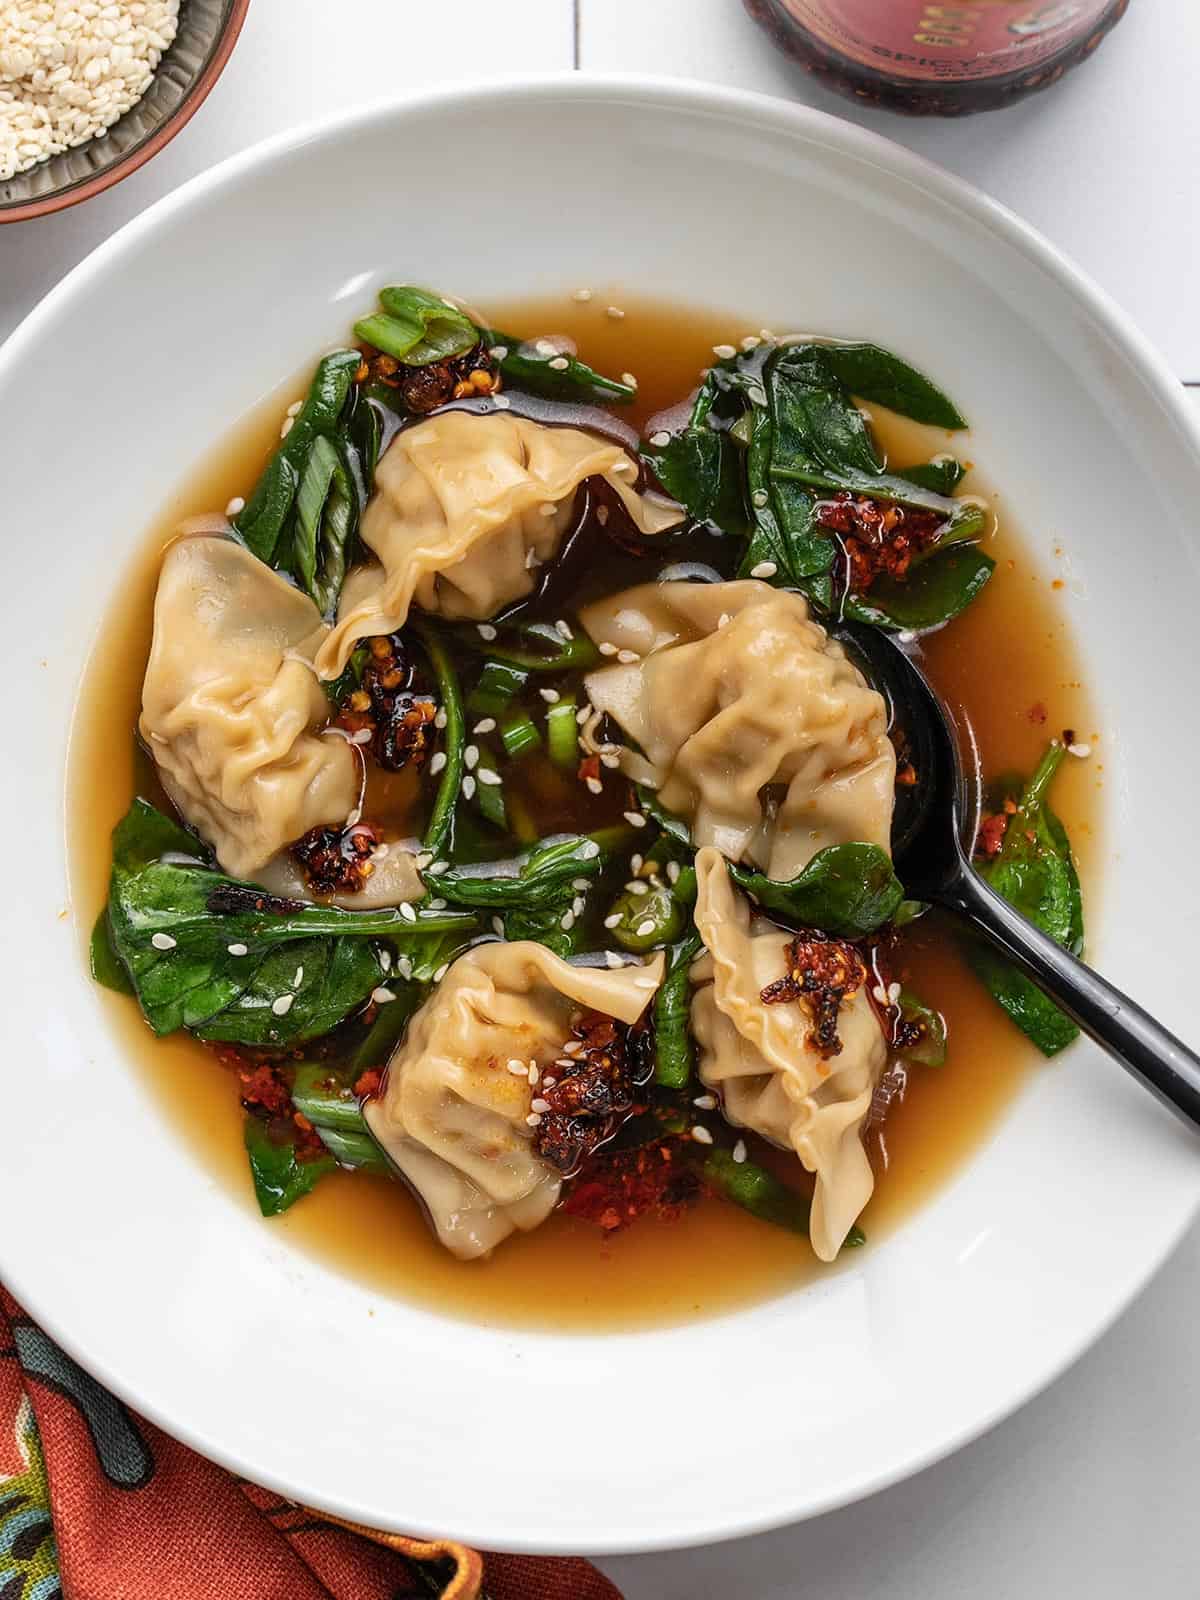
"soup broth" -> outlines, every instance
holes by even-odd
[[[709,1315],[789,1289],[830,1268],[815,1262],[807,1242],[716,1199],[703,1198],[675,1221],[645,1217],[613,1234],[559,1212],[533,1233],[513,1235],[487,1260],[463,1263],[441,1249],[408,1191],[387,1179],[339,1170],[282,1217],[264,1222],[294,1246],[378,1290],[485,1323],[597,1329],[633,1327]],[[923,640],[924,665],[960,723],[971,727],[987,775],[1032,771],[1051,735],[1069,727],[1094,747],[1090,761],[1068,761],[1055,785],[1055,807],[1070,830],[1093,920],[1104,760],[1101,734],[1067,627],[1060,580],[1042,575],[1028,555],[1003,502],[974,471],[964,487],[989,498],[998,518],[989,546],[998,568],[980,599],[949,627]],[[137,792],[169,810],[151,763],[134,741],[160,558],[184,517],[216,511],[249,492],[277,439],[281,413],[306,387],[307,375],[284,386],[233,430],[166,506],[133,564],[118,604],[104,624],[82,691],[72,744],[69,792],[74,911],[85,934],[106,897],[111,829]],[[971,975],[949,923],[932,913],[905,931],[896,973],[946,1016],[950,1047],[943,1067],[908,1067],[885,1119],[868,1133],[877,1190],[860,1221],[872,1250],[989,1135],[1029,1071],[1051,1071]],[[488,309],[499,326],[574,338],[582,358],[601,371],[636,375],[639,397],[621,413],[638,426],[689,394],[717,344],[735,343],[752,328],[741,318],[622,298],[619,319],[599,294],[587,303],[563,297]],[[185,1146],[253,1208],[236,1080],[207,1047],[182,1033],[156,1041],[128,999],[103,996],[124,1050]],[[536,810],[541,831],[592,829],[610,819],[549,765],[529,768],[515,799]],[[943,451],[985,450],[982,442],[911,424],[872,407],[875,435],[897,467]],[[375,777],[368,809],[388,817],[400,833],[419,831],[417,783],[410,770]],[[603,593],[646,578],[645,566],[612,554],[600,576]],[[755,1154],[782,1172],[798,1165],[755,1140]]]

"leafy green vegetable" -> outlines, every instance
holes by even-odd
[[[642,880],[633,880],[642,882],[644,889],[637,891],[628,887],[613,902],[606,924],[615,942],[628,951],[642,953],[677,939],[684,925],[684,910],[669,886],[651,887]],[[614,925],[613,917],[620,918]]]
[[[572,834],[546,840],[515,858],[503,862],[454,865],[429,881],[435,894],[455,904],[501,911],[560,912],[576,895],[575,881],[596,880],[631,837],[630,828],[606,828],[589,835]]]
[[[661,1087],[683,1091],[691,1081],[694,1069],[695,1049],[689,1025],[691,990],[689,975],[691,965],[702,948],[700,936],[694,930],[673,946],[668,957],[666,973],[654,1000],[655,1055],[654,1080]]]
[[[864,400],[882,405],[912,420],[956,431],[967,427],[968,423],[949,398],[926,377],[894,354],[870,343],[825,343],[820,348],[830,369],[848,391]]]
[[[504,662],[489,659],[484,664],[478,680],[466,700],[467,709],[474,715],[499,717],[506,711],[528,681],[529,673]]]
[[[106,905],[97,918],[93,928],[89,948],[91,977],[97,982],[115,992],[131,996],[136,992],[127,971],[121,962],[113,943]]]
[[[113,948],[131,978],[146,1020],[159,1035],[185,1027],[207,1038],[254,1044],[278,1044],[314,1037],[327,1031],[364,1000],[384,975],[374,940],[386,939],[402,949],[415,939],[452,932],[464,939],[476,926],[475,919],[457,912],[417,912],[411,921],[395,908],[358,912],[274,898],[256,886],[226,877],[204,862],[196,840],[139,798],[114,832],[108,915]]]
[[[1063,745],[1053,742],[1020,796],[1016,813],[1011,816],[998,854],[979,870],[987,882],[1027,918],[1076,956],[1082,952],[1084,937],[1082,892],[1065,827],[1049,807],[1047,793],[1066,753]],[[998,1003],[1048,1058],[1076,1039],[1079,1030],[1031,981],[987,947],[972,947],[972,964]]]
[[[452,659],[439,635],[427,624],[417,624],[417,630],[436,678],[441,709],[445,715],[444,742],[445,764],[423,839],[424,848],[436,858],[442,855],[452,834],[455,810],[463,776],[465,743],[465,718],[458,676]]]
[[[337,678],[322,683],[331,705],[338,706],[354,690],[361,687],[364,672],[369,656],[369,651],[366,645],[360,645],[355,648],[342,672]]]
[[[502,638],[485,640],[474,624],[453,630],[455,641],[460,647],[485,652],[492,660],[529,673],[585,671],[600,659],[599,652],[589,638],[579,630],[571,639],[565,639],[552,622],[534,621],[514,624],[500,623],[496,625],[502,632]]]
[[[405,285],[384,288],[379,295],[382,311],[356,322],[354,331],[357,337],[410,367],[423,366],[465,353],[478,343],[480,332],[466,315],[441,297],[419,288]]]
[[[340,1165],[387,1174],[391,1170],[371,1135],[358,1099],[351,1086],[325,1063],[304,1063],[297,1068],[292,1089],[292,1103],[310,1122],[330,1153]]]
[[[233,526],[240,540],[260,559],[274,566],[285,530],[289,526],[298,491],[315,442],[320,439],[332,442],[338,439],[341,420],[361,358],[357,350],[338,350],[325,357],[318,365],[303,406],[277,448],[243,510],[235,517]]]
[[[584,923],[573,914],[567,919],[566,914],[570,907],[569,899],[556,906],[542,910],[514,910],[506,912],[504,918],[505,938],[511,941],[528,940],[544,945],[561,959],[566,960],[580,953],[584,944]],[[562,926],[565,917],[568,923],[567,927]]]
[[[945,1064],[947,1044],[947,1027],[943,1015],[929,1007],[911,990],[902,987],[898,1002],[901,1014],[902,1032],[897,1052],[902,1059],[922,1065],[940,1066]]]
[[[762,1220],[807,1237],[811,1204],[808,1196],[793,1190],[752,1161],[735,1162],[730,1152],[716,1146],[708,1151],[701,1164],[704,1177],[721,1195]],[[859,1228],[853,1226],[843,1242],[842,1248],[855,1248],[865,1243],[865,1236]]]
[[[276,1140],[265,1122],[252,1115],[247,1115],[244,1127],[244,1137],[256,1198],[263,1217],[270,1217],[281,1213],[314,1188],[317,1182],[336,1168],[333,1157],[327,1154],[304,1160],[298,1158],[294,1140]]]
[[[957,459],[949,455],[942,455],[928,462],[897,471],[897,476],[940,495],[952,496],[966,474],[966,470]]]
[[[636,397],[636,388],[623,382],[607,378],[573,356],[560,356],[556,350],[545,354],[538,350],[536,342],[525,342],[494,329],[481,329],[480,336],[493,355],[506,382],[529,393],[552,399],[592,404],[629,403]],[[551,360],[566,360],[565,368],[551,366]]]
[[[849,843],[824,847],[793,879],[781,883],[757,871],[733,864],[728,868],[735,882],[767,909],[794,925],[814,928],[845,938],[862,938],[892,918],[903,899],[903,891],[887,853],[875,844]]]
[[[717,431],[705,423],[693,424],[670,436],[665,444],[644,446],[641,454],[653,471],[666,494],[684,506],[693,521],[709,524],[729,534],[746,533],[748,525],[744,502],[742,450],[728,430]]]
[[[914,564],[905,580],[899,583],[884,575],[876,579],[867,594],[847,596],[843,609],[848,618],[887,628],[921,632],[941,625],[959,615],[980,593],[994,571],[995,561],[976,545],[962,544],[935,551],[923,564]]]
[[[636,785],[635,790],[640,811],[656,823],[664,835],[676,844],[689,850],[692,846],[690,833],[685,822],[670,812],[662,805],[654,791],[642,785]]]

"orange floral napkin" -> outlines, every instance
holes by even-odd
[[[340,1523],[232,1476],[139,1418],[83,1371],[0,1288],[0,1600],[387,1600],[439,1596],[444,1600],[621,1600],[617,1590],[586,1561],[483,1554],[451,1542],[426,1542]]]

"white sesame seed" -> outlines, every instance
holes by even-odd
[[[163,932],[156,932],[151,937],[151,943],[154,948],[161,951],[168,951],[177,947],[177,939]]]
[[[572,910],[577,918],[583,914],[586,907],[586,901],[582,895],[574,897],[572,904]]]
[[[525,1077],[527,1073],[527,1067],[526,1063],[523,1059],[511,1058],[507,1062],[507,1068],[509,1072],[516,1076]]]
[[[894,981],[888,985],[887,995],[888,1003],[893,1006],[897,1004],[900,998],[901,992],[901,986],[898,982]]]
[[[476,766],[479,760],[480,753],[478,747],[474,744],[468,744],[464,751],[464,758],[465,764],[468,770],[473,770]]]
[[[633,826],[640,828],[646,826],[646,818],[644,814],[639,811],[625,811],[622,816]]]
[[[548,1102],[543,1097],[536,1097],[531,1100],[531,1110],[536,1113],[543,1114],[549,1112],[551,1108]]]
[[[477,630],[481,638],[488,642],[494,641],[497,636],[497,630],[491,623],[477,623]]]
[[[405,902],[400,905],[400,914],[404,920],[414,923],[418,920],[416,911],[410,903]]]
[[[657,925],[653,918],[646,918],[638,924],[635,930],[635,936],[641,938],[646,938],[653,934]]]
[[[585,785],[589,792],[594,795],[600,795],[603,791],[603,784],[599,778],[590,775],[585,778]]]
[[[1085,742],[1077,741],[1067,746],[1068,753],[1074,757],[1081,759],[1087,759],[1091,754],[1091,745]]]
[[[392,955],[389,950],[384,949],[379,952],[379,960],[381,968],[385,973],[390,971],[392,964]]]
[[[905,629],[899,631],[897,635],[897,639],[899,643],[908,644],[914,642],[918,636],[914,630]]]
[[[371,999],[380,1005],[389,1003],[397,999],[393,990],[383,986],[378,986],[371,992]]]
[[[552,501],[545,501],[540,504],[539,508],[540,514],[544,517],[552,517],[557,514],[558,507],[556,502]]]
[[[622,320],[626,314],[622,309],[614,305],[609,305],[606,309],[606,315],[613,320]]]
[[[555,628],[561,638],[569,642],[574,639],[574,635],[573,631],[569,625],[564,619],[560,618],[555,621]]]
[[[617,650],[617,659],[624,667],[631,667],[635,661],[640,661],[641,659],[636,650]]]
[[[666,874],[668,882],[673,886],[678,882],[680,876],[681,870],[680,864],[675,861],[669,861],[666,866]]]
[[[498,344],[489,348],[489,355],[497,361],[503,361],[507,356],[509,351],[507,346]]]
[[[758,347],[762,341],[760,337],[752,334],[746,336],[740,341],[741,347],[744,351],[749,351]]]
[[[585,892],[591,887],[591,880],[584,877],[579,877],[572,880],[572,888],[579,892]]]
[[[630,863],[631,870],[636,874],[641,871],[644,861],[643,856],[639,853],[635,853],[631,856]]]
[[[671,437],[669,431],[663,430],[659,430],[650,435],[649,442],[652,446],[659,448],[664,447],[670,443]]]
[[[691,1130],[691,1138],[696,1142],[705,1145],[713,1145],[713,1137],[710,1131],[702,1125],[696,1125]]]
[[[607,929],[613,929],[620,925],[621,919],[620,913],[613,913],[604,919],[604,927]]]
[[[882,984],[876,984],[871,991],[871,995],[879,1004],[884,1005],[888,1004],[888,995],[887,991]]]
[[[589,288],[580,288],[573,292],[573,299],[580,303],[588,303],[593,297],[593,291]]]
[[[497,409],[506,410],[511,407],[511,401],[506,395],[494,393],[491,398],[493,404]]]
[[[366,727],[356,731],[356,732],[350,736],[349,743],[356,746],[363,746],[370,743],[375,734],[373,728]]]
[[[638,387],[638,380],[636,376],[630,372],[622,372],[620,381],[628,387],[636,390]]]
[[[576,713],[576,722],[581,726],[586,723],[592,714],[593,709],[590,704],[585,702]]]
[[[567,370],[570,364],[567,357],[560,355],[550,360],[548,364],[550,368],[561,371]]]
[[[435,776],[443,770],[447,764],[447,756],[445,752],[439,751],[434,754],[429,763],[429,771],[431,776]]]
[[[524,563],[526,570],[533,570],[543,564],[536,551],[531,547],[526,553],[525,559]]]
[[[501,785],[502,781],[501,775],[495,770],[490,768],[480,768],[478,774],[479,782],[487,786],[497,786]]]
[[[497,725],[495,717],[485,717],[475,724],[472,731],[475,735],[483,735],[495,730]]]
[[[636,896],[643,896],[649,893],[649,885],[641,879],[630,879],[625,886],[626,890]]]
[[[558,1081],[556,1077],[546,1073],[541,1080],[543,1088],[548,1089],[553,1087]]]
[[[284,420],[280,432],[280,439],[286,438],[294,425],[294,417],[288,415]]]
[[[735,1144],[731,1153],[733,1161],[738,1164],[745,1163],[747,1156],[747,1148],[744,1140],[739,1139]]]
[[[717,1102],[715,1096],[709,1093],[705,1093],[693,1098],[692,1104],[697,1108],[703,1110],[712,1110],[716,1108]]]
[[[560,919],[560,927],[565,931],[569,931],[574,925],[576,918],[574,911],[569,908]]]
[[[593,859],[600,855],[600,846],[595,840],[587,839],[581,844],[576,853],[580,859]]]
[[[245,956],[248,952],[248,945],[238,942],[227,945],[227,950],[230,955],[237,957]]]
[[[558,702],[560,698],[560,692],[552,688],[542,688],[538,691],[541,698],[548,704],[554,704]]]
[[[502,918],[498,915],[493,915],[491,919],[491,925],[494,932],[501,938],[505,938],[505,927]]]
[[[237,516],[241,511],[245,509],[245,499],[240,496],[235,496],[228,503],[225,510],[225,515],[230,518]]]
[[[763,327],[760,331],[760,337],[763,342],[774,342],[777,336],[770,330]]]
[[[604,752],[600,754],[601,765],[609,769],[619,769],[620,765],[620,757],[609,752]]]
[[[401,977],[407,981],[411,980],[413,976],[413,964],[411,958],[402,955],[397,958],[396,967]]]
[[[601,527],[606,526],[609,520],[609,507],[602,505],[596,509],[596,520]]]
[[[303,407],[303,400],[296,400],[287,409],[286,415],[293,418],[297,416]]]
[[[712,353],[716,356],[719,361],[728,361],[730,357],[737,355],[737,352],[731,344],[715,344],[712,348]]]
[[[446,728],[448,721],[448,714],[443,707],[436,713],[434,721],[435,728],[440,731]]]
[[[464,797],[469,800],[473,797],[476,791],[476,779],[469,774],[463,778],[462,787],[462,792]]]
[[[777,571],[777,564],[771,561],[764,561],[755,565],[750,572],[751,577],[757,579],[767,579],[776,575]]]
[[[599,643],[597,647],[600,654],[604,656],[616,656],[618,648],[614,643],[608,641],[604,641]]]
[[[582,1041],[572,1039],[563,1044],[563,1054],[568,1057],[577,1057],[582,1053],[583,1049]]]
[[[423,870],[429,867],[433,860],[431,853],[423,851],[416,854],[415,859],[415,864],[417,868]]]
[[[540,1113],[532,1112],[526,1116],[525,1121],[528,1126],[535,1128],[541,1124],[542,1119]]]
[[[605,964],[610,968],[615,969],[623,967],[625,964],[621,956],[614,952],[610,951],[605,951]]]
[[[444,979],[449,969],[449,962],[446,962],[437,968],[433,975],[433,981],[438,984]]]
[[[544,338],[537,339],[534,347],[536,352],[539,356],[546,357],[555,356],[558,352],[558,347],[551,341]]]
[[[271,1009],[276,1016],[284,1016],[289,1012],[293,1005],[295,997],[292,993],[287,993],[277,997],[272,1003]]]
[[[427,870],[430,875],[437,876],[446,872],[449,867],[449,862],[442,860],[438,860],[431,863]]]
[[[292,988],[298,988],[303,981],[304,971],[303,965],[299,965],[293,977],[292,984]]]
[[[726,612],[720,615],[717,626],[718,630],[727,626],[732,620],[732,615]]]

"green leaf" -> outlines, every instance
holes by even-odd
[[[505,382],[525,392],[551,399],[592,404],[629,403],[635,399],[637,390],[626,383],[605,377],[574,357],[566,356],[566,367],[551,367],[550,360],[565,358],[538,353],[535,342],[526,342],[494,329],[481,329],[480,336],[490,351],[503,350],[505,354],[495,358]]]
[[[466,353],[478,342],[480,332],[464,313],[440,297],[422,289],[407,285],[387,287],[380,292],[381,311],[355,323],[355,333],[358,338],[411,367],[423,366]]]
[[[735,882],[767,909],[795,926],[815,928],[842,938],[861,938],[890,920],[903,900],[903,890],[886,852],[877,845],[856,842],[829,846],[820,851],[798,875],[785,882],[773,880],[759,872],[731,863],[729,870]]]
[[[341,674],[335,679],[324,682],[323,686],[332,705],[337,706],[352,692],[361,686],[364,673],[369,657],[368,647],[360,644],[351,654]]]
[[[234,519],[233,526],[240,540],[260,559],[273,565],[283,532],[291,514],[305,467],[315,439],[335,435],[361,358],[356,350],[340,350],[325,357],[317,367],[305,402],[268,464],[242,512]]]
[[[601,659],[593,642],[579,629],[570,640],[563,638],[551,621],[532,621],[512,624],[496,623],[501,637],[485,641],[475,624],[450,630],[457,647],[484,653],[492,660],[529,673],[555,673],[587,670]]]
[[[957,431],[969,425],[950,399],[925,376],[895,355],[873,344],[849,342],[820,345],[830,369],[846,389],[863,400],[879,404],[915,421]]]
[[[91,977],[97,982],[115,992],[132,996],[136,992],[128,973],[120,960],[113,942],[109,924],[107,905],[96,918],[89,947]]]
[[[666,973],[654,1000],[655,1056],[654,1081],[667,1089],[684,1090],[692,1080],[695,1061],[695,1047],[690,1028],[690,1006],[691,998],[690,967],[703,947],[700,937],[694,929],[673,947],[669,955]]]
[[[113,948],[133,982],[142,1011],[159,1035],[184,1027],[236,1043],[273,1043],[311,1037],[332,1027],[364,999],[384,975],[371,940],[386,939],[402,950],[436,935],[452,934],[462,942],[478,927],[475,918],[460,912],[417,912],[411,920],[398,907],[358,912],[271,897],[257,886],[232,879],[197,861],[198,849],[193,838],[139,798],[115,831],[108,915]],[[285,1010],[275,1013],[272,1005],[291,995]]]
[[[898,1002],[905,1033],[914,1035],[897,1046],[897,1054],[904,1060],[922,1065],[941,1066],[945,1064],[947,1045],[947,1026],[943,1015],[924,1004],[918,996],[908,989],[902,986]]]
[[[463,774],[465,746],[465,716],[458,674],[453,660],[440,635],[426,623],[418,623],[417,631],[435,676],[441,709],[446,714],[442,749],[446,759],[423,838],[424,849],[436,858],[441,856],[452,834],[455,814]]]
[[[928,462],[898,471],[897,476],[939,495],[952,496],[966,474],[966,470],[957,459],[949,455],[942,455]]]
[[[998,855],[979,869],[986,881],[1014,907],[1056,941],[1076,955],[1082,953],[1084,935],[1082,893],[1066,830],[1047,804],[1046,795],[1066,752],[1061,745],[1053,742],[1021,796],[1016,813],[1011,816]],[[972,947],[972,964],[998,1003],[1048,1058],[1076,1039],[1079,1030],[1026,977],[986,947]]]
[[[515,909],[504,914],[505,938],[511,942],[527,940],[543,945],[562,960],[567,960],[580,953],[584,944],[585,926],[581,919],[574,917],[569,928],[563,929],[562,917],[571,904],[571,897],[557,905],[540,910]]]
[[[248,1114],[244,1127],[244,1139],[256,1196],[262,1216],[268,1217],[280,1214],[313,1189],[319,1180],[336,1168],[332,1156],[325,1155],[303,1160],[298,1159],[294,1140],[275,1140],[267,1125],[259,1118]]]
[[[622,827],[599,830],[591,835],[572,834],[550,839],[507,861],[453,865],[443,874],[427,878],[433,893],[455,904],[497,910],[535,913],[560,911],[570,904],[576,892],[574,880],[596,880],[633,835],[631,829]]]
[[[743,451],[729,433],[701,425],[671,435],[666,445],[645,445],[641,458],[651,467],[665,493],[684,506],[693,521],[708,524],[730,535],[745,535],[749,530],[743,491]]]
[[[845,617],[889,629],[921,632],[940,626],[957,616],[978,596],[994,572],[995,562],[976,545],[964,544],[937,551],[921,564],[913,567],[905,580],[899,583],[885,576],[878,577],[866,594],[846,596],[843,608]],[[818,592],[814,597],[821,603],[822,595]]]

